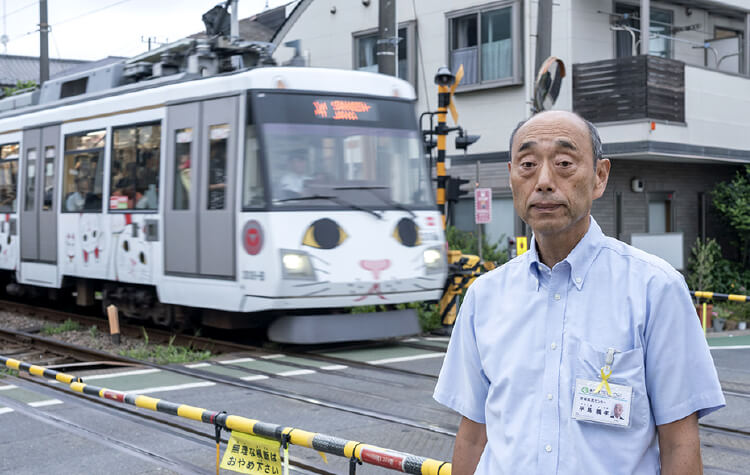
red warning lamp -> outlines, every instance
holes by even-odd
[[[655,130],[655,125],[656,125],[654,121],[651,121],[650,124],[650,130],[653,131]]]

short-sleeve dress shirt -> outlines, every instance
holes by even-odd
[[[539,261],[535,241],[528,252],[476,280],[469,289],[460,310],[433,398],[473,421],[486,424],[488,441],[477,468],[476,474],[496,475],[517,473],[556,474],[604,473],[613,474],[660,474],[656,425],[674,422],[697,411],[699,418],[726,405],[717,374],[683,277],[665,261],[604,235],[592,217],[588,232],[566,258],[550,269]],[[616,350],[610,382],[633,387],[629,428],[573,420],[571,416],[576,378],[598,381],[609,347]]]

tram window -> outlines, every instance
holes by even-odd
[[[226,181],[227,145],[231,128],[228,124],[210,126],[209,131],[209,166],[208,197],[208,210],[217,210],[224,209],[225,205]]]
[[[65,155],[63,171],[63,212],[101,212],[102,205],[103,155],[106,134],[104,130],[65,136]]]
[[[161,126],[158,124],[124,127],[113,130],[113,147],[110,182],[111,193],[109,205],[110,210],[132,209],[143,210],[156,210],[158,206],[158,191]]]
[[[16,195],[18,167],[19,149],[19,143],[9,144],[0,146],[0,212],[9,213],[14,213],[16,210]]]
[[[244,173],[243,208],[259,208],[265,205],[264,187],[263,182],[258,154],[258,145],[255,128],[254,126],[248,124],[246,132]]]
[[[191,172],[192,127],[191,128],[179,129],[175,131],[175,167],[174,184],[173,209],[178,210],[186,210],[190,208]]]
[[[25,202],[24,211],[32,211],[34,208],[34,198],[36,171],[37,149],[28,149],[27,152],[26,162],[25,191]]]
[[[44,175],[43,204],[42,209],[45,211],[52,209],[52,204],[54,191],[55,173],[54,165],[55,155],[55,146],[45,146]]]

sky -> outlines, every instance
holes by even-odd
[[[51,58],[95,60],[110,56],[131,57],[148,50],[147,38],[152,37],[152,48],[159,46],[155,43],[171,42],[205,29],[201,15],[222,1],[218,0],[47,0],[48,10],[48,23],[52,26],[49,38],[49,54]],[[0,42],[0,54],[39,56],[39,4],[38,0],[0,0],[0,14],[3,18],[0,35],[6,34],[9,40],[5,49]],[[264,10],[267,2],[270,8],[288,3],[290,0],[239,0],[239,18],[245,18]]]

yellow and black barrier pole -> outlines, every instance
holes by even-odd
[[[718,300],[740,302],[750,302],[750,296],[737,294],[726,294],[707,291],[690,291],[691,296],[700,299],[704,299],[702,306],[701,316],[702,326],[705,334],[707,331],[707,305],[705,300]]]
[[[450,104],[451,96],[449,84],[441,84],[436,76],[436,81],[438,84],[438,102],[437,125],[436,131],[437,135],[437,157],[436,164],[437,186],[436,199],[438,207],[441,213],[442,224],[444,231],[446,227],[446,211],[445,207],[446,199],[446,186],[447,180],[445,163],[448,128],[446,124],[447,109]],[[451,83],[453,80],[452,75],[448,72]],[[441,80],[444,82],[448,82],[448,78]]]
[[[417,475],[450,475],[452,468],[450,463],[409,454],[319,433],[314,433],[291,427],[285,427],[235,415],[229,415],[223,411],[212,411],[197,407],[175,403],[149,396],[133,394],[86,384],[78,377],[27,363],[0,355],[0,363],[9,368],[68,384],[73,391],[187,419],[214,425],[218,436],[220,428],[261,437],[312,449],[322,453],[326,453],[401,472]]]

